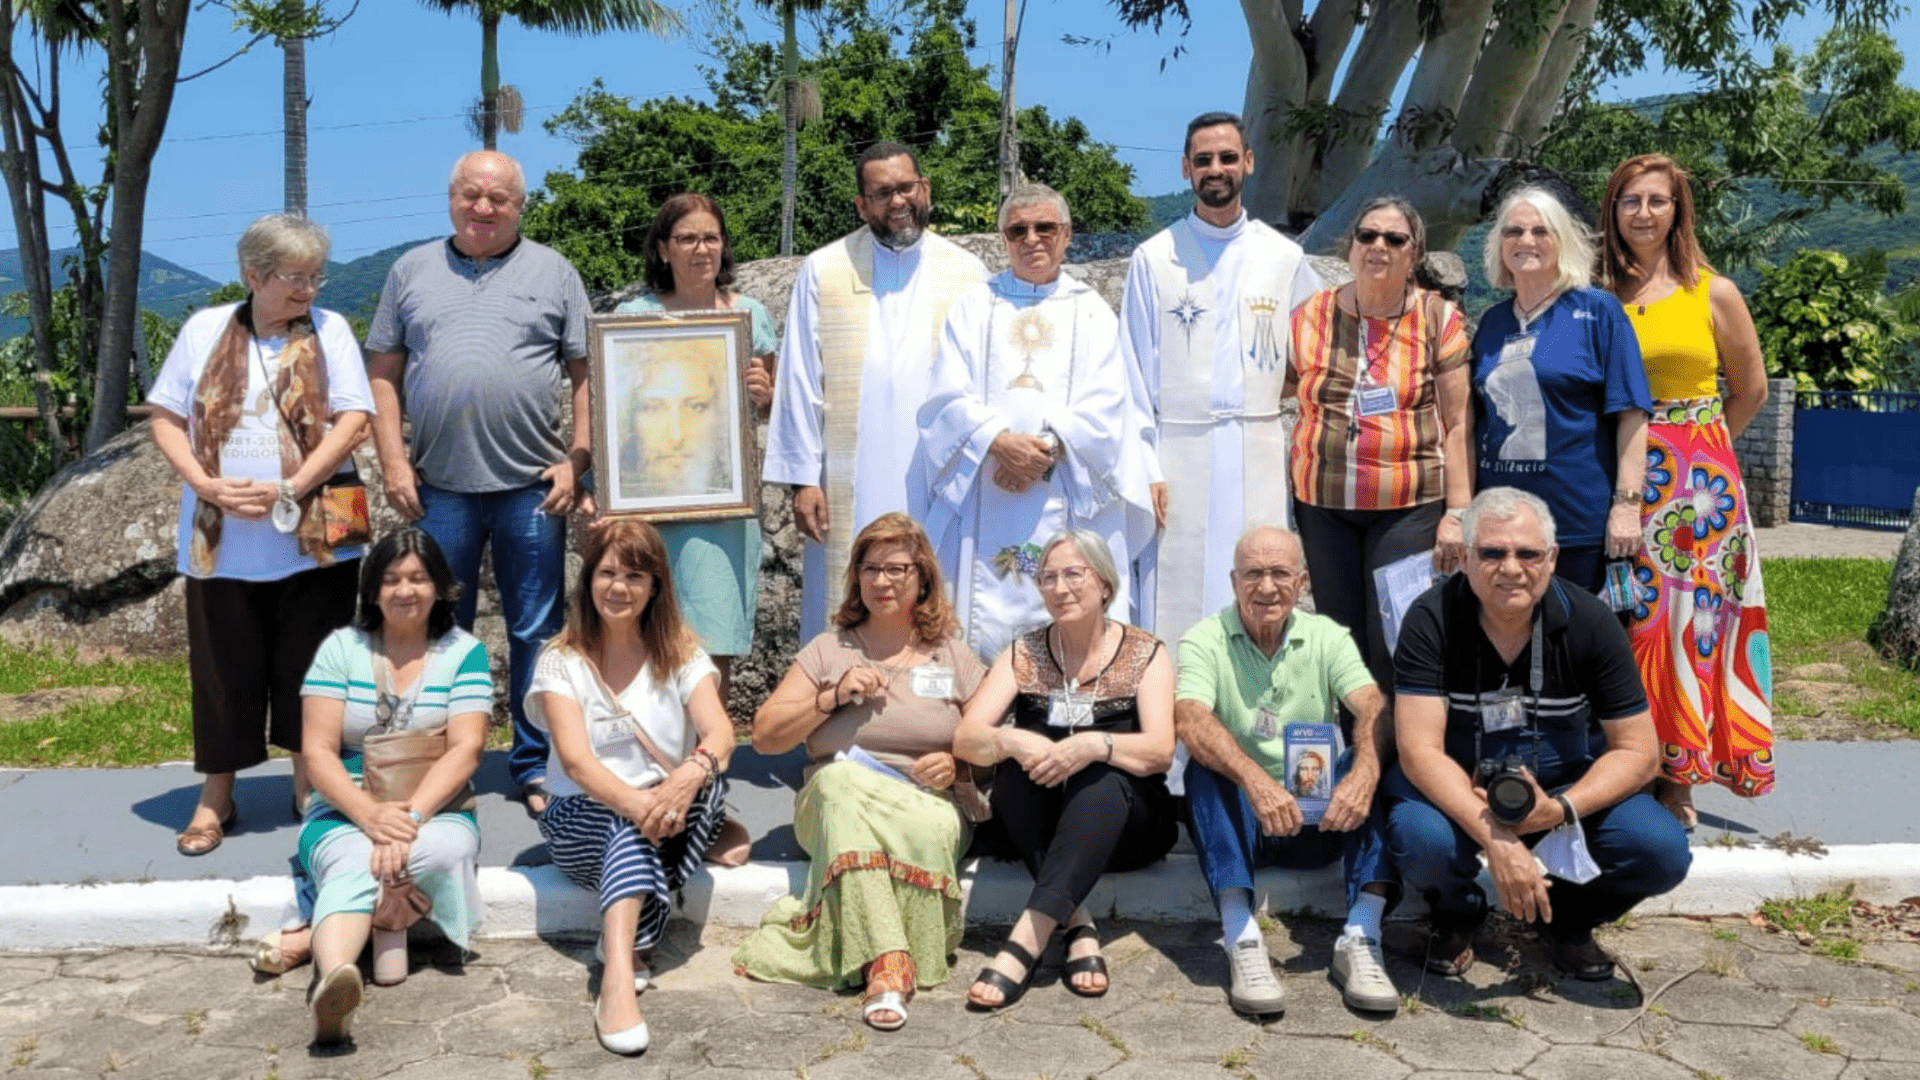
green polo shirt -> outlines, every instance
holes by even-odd
[[[1176,699],[1196,701],[1208,707],[1252,758],[1265,764],[1270,774],[1280,778],[1284,772],[1284,738],[1260,739],[1256,733],[1257,714],[1263,706],[1275,709],[1278,733],[1289,723],[1338,723],[1340,700],[1374,681],[1348,630],[1328,617],[1295,609],[1284,628],[1280,647],[1271,658],[1264,654],[1245,630],[1235,605],[1195,623],[1179,643]]]

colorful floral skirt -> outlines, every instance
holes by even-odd
[[[1629,632],[1661,744],[1661,773],[1665,779],[1686,784],[1720,783],[1749,798],[1769,793],[1774,783],[1771,719],[1771,668],[1764,591],[1744,489],[1718,398],[1659,401],[1649,421],[1642,518],[1644,546],[1635,563],[1635,601]]]

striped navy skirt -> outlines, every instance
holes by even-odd
[[[700,868],[703,856],[724,823],[725,777],[717,777],[690,804],[684,829],[655,846],[628,820],[585,794],[554,797],[538,823],[554,862],[570,881],[583,889],[597,890],[601,913],[618,900],[639,897],[642,902],[634,948],[649,949],[661,938],[672,911],[672,895]]]

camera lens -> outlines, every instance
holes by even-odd
[[[1489,807],[1495,818],[1505,824],[1513,824],[1524,820],[1533,810],[1536,800],[1533,788],[1521,773],[1505,770],[1489,779],[1486,788]]]

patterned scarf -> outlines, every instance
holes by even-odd
[[[240,422],[250,382],[249,368],[256,348],[250,300],[237,307],[195,387],[188,434],[195,457],[210,477],[219,478],[224,444]],[[324,359],[310,314],[291,320],[271,394],[279,417],[280,465],[282,479],[294,476],[308,454],[317,448],[328,430],[328,388]],[[216,568],[225,515],[223,508],[207,500],[195,501],[189,565],[195,574],[212,575]],[[334,561],[328,544],[318,488],[301,500],[301,516],[295,532],[301,554],[315,558],[323,567]]]

